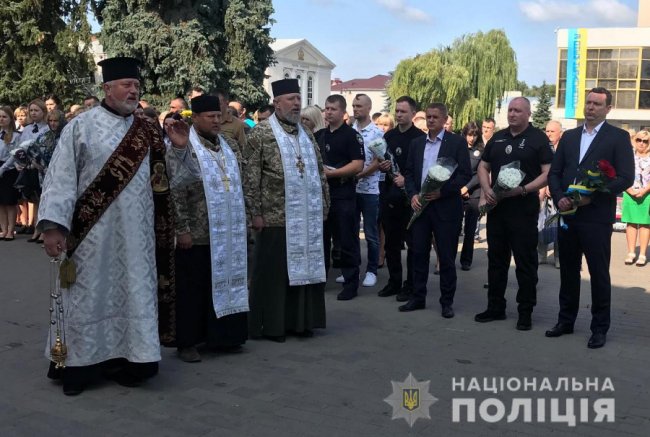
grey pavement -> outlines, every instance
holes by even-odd
[[[242,353],[205,355],[202,363],[187,364],[177,360],[174,350],[164,349],[159,375],[140,388],[128,389],[109,382],[90,388],[78,397],[64,397],[60,386],[46,378],[47,361],[42,354],[48,326],[48,259],[38,245],[26,243],[23,235],[13,242],[0,242],[0,372],[3,381],[0,402],[0,436],[349,436],[441,435],[446,436],[606,436],[647,435],[650,428],[650,328],[650,267],[624,266],[625,234],[614,233],[611,275],[613,286],[612,327],[604,349],[588,350],[590,291],[587,272],[583,277],[581,309],[574,334],[555,339],[544,338],[544,331],[555,323],[558,306],[559,271],[547,264],[539,268],[538,304],[534,311],[532,332],[515,331],[516,316],[514,267],[510,273],[507,320],[483,324],[473,322],[473,315],[486,307],[486,244],[477,244],[474,267],[468,272],[459,271],[454,319],[442,319],[438,303],[438,277],[431,274],[427,310],[399,314],[394,298],[379,298],[376,294],[386,281],[386,269],[380,270],[378,286],[360,289],[360,297],[346,303],[335,300],[338,288],[332,271],[327,291],[328,328],[310,339],[289,338],[283,345],[265,341],[248,341]],[[571,427],[564,423],[552,423],[547,403],[545,422],[540,424],[533,408],[533,423],[526,423],[521,414],[510,424],[505,418],[490,424],[477,413],[476,423],[469,423],[463,414],[459,423],[452,422],[452,397],[476,398],[477,407],[484,399],[495,397],[505,403],[507,416],[514,398],[560,398],[563,413],[566,398],[588,398],[592,403],[599,397],[615,397],[615,423],[595,423],[592,409],[587,422]],[[612,379],[615,392],[464,392],[452,391],[452,378],[488,377],[549,378],[553,383],[560,377]],[[438,399],[430,408],[431,419],[419,418],[411,429],[404,419],[392,420],[392,407],[383,401],[392,393],[391,381],[403,382],[410,372],[419,381],[430,381],[429,392]]]

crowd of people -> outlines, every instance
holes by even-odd
[[[531,125],[530,101],[520,96],[508,104],[508,126],[498,131],[492,118],[465,124],[457,135],[445,104],[433,102],[422,111],[409,95],[395,100],[394,114],[372,112],[371,98],[361,93],[354,98],[350,117],[345,98],[332,94],[321,107],[302,107],[298,82],[289,78],[272,83],[273,104],[258,109],[251,118],[242,102],[231,101],[227,91],[193,87],[186,99],[176,97],[161,115],[140,97],[138,60],[123,57],[102,60],[104,100],[88,96],[83,105],[64,114],[53,95],[15,110],[0,106],[0,222],[2,241],[13,241],[15,233],[32,232],[30,241],[41,242],[49,256],[66,258],[75,273],[62,295],[68,345],[65,369],[50,365],[49,377],[63,380],[63,393],[73,396],[101,376],[134,387],[157,373],[161,345],[176,347],[181,361],[200,362],[202,350],[236,351],[250,338],[284,342],[287,335],[311,337],[314,329],[326,327],[324,288],[330,270],[341,285],[337,300],[354,300],[360,288],[377,286],[377,270],[386,266],[389,278],[376,293],[381,297],[395,296],[402,313],[426,308],[431,250],[435,252],[441,316],[452,319],[457,282],[457,257],[461,271],[471,270],[480,217],[486,215],[488,271],[486,310],[474,317],[480,323],[506,319],[505,294],[511,257],[516,263],[518,330],[531,330],[540,262],[546,262],[550,245],[561,277],[559,322],[545,334],[554,338],[572,332],[578,309],[582,255],[586,257],[592,284],[592,333],[588,347],[603,347],[610,322],[610,243],[618,193],[624,192],[623,221],[628,222],[628,264],[645,265],[649,233],[650,171],[648,130],[635,133],[630,149],[628,133],[605,122],[612,96],[604,87],[591,90],[585,102],[585,125],[563,132],[559,121],[548,122],[545,132]],[[611,163],[616,172],[605,190],[577,198],[567,195],[567,187],[601,159]],[[523,180],[506,190],[497,188],[500,173],[516,163]],[[453,162],[448,178],[434,190],[426,190],[442,162]],[[361,226],[367,251],[365,268],[361,269]],[[552,230],[547,219],[557,212],[565,213]],[[636,256],[637,237],[642,247]]]

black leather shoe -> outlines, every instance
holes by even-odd
[[[425,304],[424,302],[420,302],[412,301],[412,300],[407,303],[403,305],[399,306],[399,308],[398,308],[400,312],[408,312],[423,309],[425,308]]]
[[[455,314],[451,305],[443,305],[442,307],[441,314],[443,318],[453,318]]]
[[[461,264],[461,270],[465,271],[469,271],[471,268],[472,267],[468,264]]]
[[[379,297],[386,297],[390,296],[397,295],[400,290],[392,284],[390,283],[389,283],[377,293]]]
[[[396,301],[401,302],[406,302],[410,300],[410,297],[412,292],[412,288],[409,286],[403,286],[400,291],[397,295],[396,297]]]
[[[81,384],[69,383],[64,383],[63,386],[63,393],[67,396],[76,396],[82,393],[83,392],[85,387]]]
[[[520,313],[519,316],[516,326],[517,331],[518,330],[525,331],[531,330],[532,326],[531,314],[525,313]]]
[[[587,346],[591,349],[595,349],[600,348],[604,346],[606,342],[606,334],[602,333],[593,333],[588,342]]]
[[[284,343],[286,340],[286,336],[279,336],[263,335],[264,338],[274,342],[280,343]]]
[[[505,320],[506,318],[505,312],[496,312],[489,310],[483,312],[475,315],[474,321],[482,323],[489,322],[497,320]]]
[[[350,300],[354,299],[357,295],[357,293],[355,292],[351,292],[341,291],[337,296],[337,300],[344,301]]]
[[[545,334],[546,337],[558,337],[565,334],[571,334],[575,331],[574,330],[573,326],[559,323],[557,323],[554,327],[549,330],[546,331]]]

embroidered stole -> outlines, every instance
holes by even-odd
[[[326,282],[323,241],[323,209],[322,188],[316,153],[312,142],[300,124],[297,125],[299,131],[298,138],[289,135],[281,126],[275,115],[268,118],[278,145],[282,160],[284,175],[287,265],[290,285],[295,286],[314,284]],[[300,172],[298,152],[302,158],[304,173]]]
[[[132,179],[149,152],[150,174],[153,195],[156,244],[155,254],[158,279],[158,298],[159,332],[161,345],[173,345],[175,341],[175,311],[174,232],[173,213],[165,161],[165,148],[160,134],[154,125],[138,117],[134,117],[133,123],[120,143],[110,156],[96,177],[78,199],[75,205],[70,232],[66,240],[68,262],[80,244],[111,204]]]
[[[212,273],[212,297],[215,313],[218,318],[229,315],[249,311],[247,279],[247,238],[244,200],[240,174],[236,156],[224,140],[219,136],[220,153],[209,150],[204,146],[194,128],[190,129],[190,142],[198,158],[207,206],[208,216]],[[221,157],[225,157],[225,165]]]

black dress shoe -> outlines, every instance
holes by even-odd
[[[389,283],[377,293],[379,297],[386,297],[390,296],[397,295],[400,290],[399,289],[399,288],[390,283]]]
[[[595,349],[600,348],[604,346],[606,342],[606,334],[604,333],[593,333],[588,342],[587,346],[591,349]]]
[[[306,338],[310,338],[314,336],[314,332],[313,331],[309,329],[305,329],[305,330],[299,332],[295,331],[290,331],[290,334],[295,336],[297,337]]]
[[[498,312],[487,310],[483,312],[475,315],[474,321],[482,323],[489,322],[497,320],[505,320],[506,318],[505,312]]]
[[[471,268],[472,267],[468,264],[461,264],[461,270],[465,271],[469,271]]]
[[[532,326],[531,314],[525,313],[520,313],[519,316],[516,326],[517,331],[518,330],[525,331],[531,330]]]
[[[357,295],[357,293],[356,292],[352,292],[342,291],[337,296],[337,300],[344,301],[350,300],[354,299]]]
[[[264,338],[274,342],[280,343],[284,343],[286,340],[286,336],[282,335],[283,336],[279,336],[263,335]]]
[[[406,302],[410,300],[411,295],[412,291],[412,287],[408,286],[403,286],[399,292],[396,297],[396,301],[401,302]]]
[[[399,306],[399,308],[398,308],[400,312],[408,312],[423,309],[425,308],[425,304],[424,302],[420,302],[412,301],[412,300],[407,303],[403,305]]]
[[[67,396],[75,396],[80,394],[84,391],[84,387],[85,388],[83,384],[71,383],[68,382],[63,384],[63,393]]]
[[[558,337],[565,334],[571,334],[575,331],[572,325],[568,325],[559,323],[557,323],[554,327],[549,330],[546,331],[545,334],[546,337]]]
[[[453,318],[455,314],[454,313],[452,306],[448,305],[443,305],[442,307],[441,314],[443,318]]]

